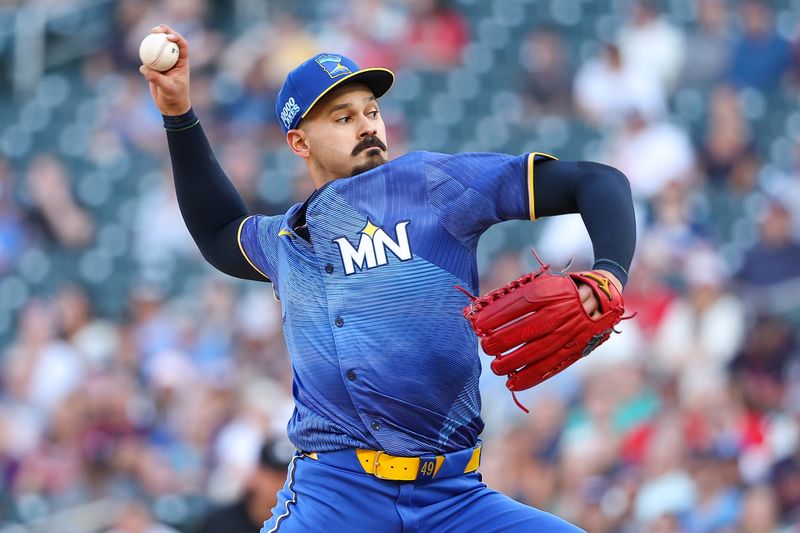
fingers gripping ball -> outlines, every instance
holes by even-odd
[[[152,33],[145,37],[139,46],[139,55],[143,65],[151,69],[163,72],[173,67],[179,58],[179,48],[177,44],[168,40],[166,34],[162,33]]]
[[[624,304],[621,294],[609,280],[597,272],[555,273],[550,271],[550,267],[539,260],[542,266],[538,271],[527,274],[479,298],[475,298],[462,312],[481,340],[482,347],[486,354],[495,357],[490,366],[495,374],[509,376],[506,385],[513,392],[528,389],[552,377],[582,358],[608,339],[614,328],[623,318]],[[599,313],[591,318],[585,311],[578,290],[579,283],[590,287],[599,301]]]

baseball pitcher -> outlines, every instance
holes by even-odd
[[[580,529],[550,514],[522,504],[485,486],[479,472],[483,423],[480,415],[478,338],[512,392],[529,388],[569,366],[607,338],[623,313],[621,294],[635,246],[634,215],[628,181],[618,170],[595,163],[559,161],[547,154],[444,153],[414,152],[391,159],[378,99],[390,89],[395,75],[385,68],[362,68],[336,52],[315,55],[288,74],[274,108],[289,149],[304,161],[316,192],[281,215],[250,214],[216,160],[189,99],[189,45],[177,32],[165,25],[153,28],[178,44],[181,56],[175,67],[164,73],[141,67],[155,103],[164,118],[179,205],[186,224],[205,258],[220,271],[241,278],[271,282],[282,307],[283,331],[292,361],[295,409],[287,430],[298,451],[289,465],[287,479],[261,533],[324,531],[362,532],[517,531],[568,532]],[[593,243],[596,262],[591,272],[552,273],[547,265],[479,298],[476,248],[481,234],[494,223],[580,212]]]

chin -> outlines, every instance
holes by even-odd
[[[380,154],[379,155],[371,156],[365,161],[353,167],[350,176],[352,177],[357,175],[368,171],[378,167],[382,165],[388,161]]]

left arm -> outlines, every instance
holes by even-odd
[[[631,193],[627,177],[612,167],[590,162],[559,161],[544,153],[532,152],[520,156],[492,153],[464,153],[452,155],[426,153],[423,160],[427,180],[429,200],[442,226],[467,247],[473,248],[484,231],[494,224],[509,220],[534,220],[540,217],[580,212],[593,244],[595,261],[593,269],[602,271],[621,290],[625,282],[635,246],[635,223]]]
[[[480,298],[474,298],[462,311],[479,337],[485,354],[496,357],[490,367],[495,374],[509,376],[506,385],[513,392],[528,389],[555,375],[584,357],[609,338],[615,327],[623,318],[624,304],[620,293],[635,249],[635,221],[632,198],[627,178],[616,169],[598,163],[557,161],[544,154],[531,153],[526,160],[526,194],[523,202],[520,193],[520,180],[494,180],[497,184],[509,186],[512,191],[494,190],[483,186],[483,192],[500,201],[488,205],[496,207],[494,220],[522,218],[523,213],[531,219],[570,213],[580,213],[592,241],[595,257],[594,272],[571,273],[567,276],[552,273],[544,262],[538,271],[524,275]],[[576,285],[581,305],[574,303]],[[478,188],[486,182],[472,180]],[[612,282],[620,292],[609,287]],[[516,165],[518,177],[519,160],[515,160]]]
[[[535,162],[533,174],[533,205],[531,210],[535,218],[572,213],[580,213],[592,242],[595,260],[593,269],[601,271],[621,290],[626,282],[636,243],[635,218],[629,182],[623,173],[613,167],[591,162],[544,160]]]

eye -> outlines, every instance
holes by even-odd
[[[367,113],[368,116],[373,119],[377,118],[379,112],[378,110],[374,110]]]
[[[344,117],[337,118],[336,121],[337,123],[344,124],[349,123],[351,119],[351,117],[347,116],[342,116]]]

